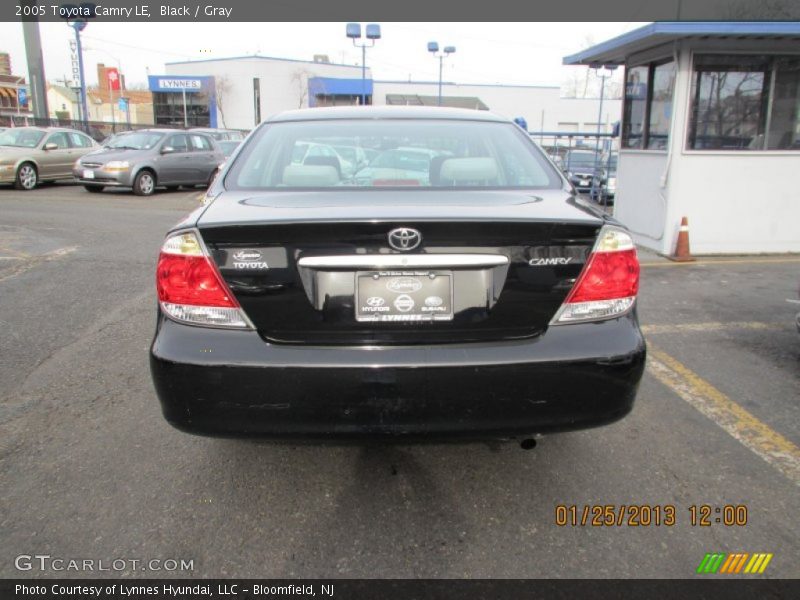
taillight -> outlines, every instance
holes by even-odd
[[[163,244],[159,257],[156,276],[157,291],[162,310],[175,320],[198,325],[238,328],[247,328],[248,325],[239,305],[208,256],[204,251],[196,235],[192,231],[171,236]]]
[[[634,243],[630,235],[622,229],[612,226],[604,226],[584,268],[566,299],[553,320],[553,324],[600,320],[618,316],[630,310],[634,303],[638,292],[639,274],[639,264]]]

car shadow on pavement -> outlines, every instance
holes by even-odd
[[[227,482],[215,481],[229,488],[231,496],[225,500],[228,513],[248,524],[242,548],[260,548],[258,556],[227,556],[225,565],[207,565],[211,572],[252,577],[254,560],[262,566],[264,577],[455,577],[501,569],[499,565],[492,566],[493,537],[513,549],[520,538],[530,538],[551,514],[552,504],[538,497],[540,490],[556,485],[558,478],[547,463],[537,462],[533,453],[520,450],[517,444],[427,444],[408,446],[381,444],[334,446],[302,445],[296,446],[220,439],[208,444],[209,473],[226,473]],[[568,453],[574,436],[559,436],[555,451]],[[519,496],[520,483],[530,491]],[[508,519],[509,511],[518,517]],[[266,549],[265,540],[273,540]]]

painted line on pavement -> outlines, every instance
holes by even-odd
[[[800,448],[757,418],[752,414],[670,355],[651,346],[648,350],[647,369],[653,376],[710,419],[735,439],[779,471],[796,485],[800,485]]]
[[[71,246],[57,249],[39,256],[30,257],[22,263],[10,269],[7,273],[0,275],[0,282],[13,278],[30,270],[37,266],[53,260],[59,259],[77,250],[77,246]]]
[[[772,323],[768,322],[702,322],[698,323],[664,324],[641,325],[642,332],[648,335],[657,334],[693,332],[708,332],[739,329],[750,330],[779,330],[787,328],[791,325],[777,322]]]

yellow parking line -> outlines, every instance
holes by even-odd
[[[787,257],[785,258],[756,258],[734,259],[697,260],[693,262],[675,262],[666,260],[662,262],[641,262],[640,267],[663,267],[686,266],[711,265],[722,264],[781,264],[800,263],[800,257]]]
[[[642,332],[649,335],[656,334],[694,332],[708,332],[732,329],[759,330],[778,330],[786,328],[786,324],[780,323],[756,322],[703,322],[699,323],[661,324],[645,325],[641,326]]]
[[[667,353],[650,346],[648,352],[648,371],[661,382],[702,413],[742,444],[775,468],[795,484],[800,485],[800,448],[764,423],[731,399]]]

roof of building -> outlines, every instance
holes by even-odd
[[[449,81],[443,81],[442,86],[476,87],[495,88],[525,88],[548,89],[560,89],[560,85],[542,85],[511,84],[493,83],[489,84],[485,83],[460,83]],[[402,84],[439,86],[438,80],[434,81],[410,80],[379,80],[375,79],[374,84]]]
[[[269,118],[269,122],[319,120],[352,119],[454,119],[458,120],[510,122],[508,119],[488,111],[481,111],[459,108],[433,107],[423,106],[341,106],[337,107],[311,108],[287,111],[279,113]]]
[[[433,96],[410,94],[386,94],[386,101],[387,105],[403,106],[430,106],[434,107],[439,106],[438,100],[438,96]],[[442,96],[442,107],[448,107],[479,110],[489,110],[489,107],[479,97],[457,96]]]
[[[637,29],[572,55],[563,58],[564,65],[623,64],[628,56],[673,41],[690,38],[699,39],[728,39],[735,41],[746,39],[758,39],[791,40],[800,38],[800,22],[699,22],[657,22]]]
[[[260,60],[302,63],[337,67],[358,68],[360,69],[360,65],[350,65],[338,63],[286,58],[257,55],[249,55],[245,56],[240,56],[220,58],[216,58],[167,62],[164,65],[177,65],[199,63],[228,61],[241,60]],[[371,68],[367,66],[367,72]]]
[[[139,90],[121,90],[113,92],[113,101],[115,102],[121,97],[127,98],[131,104],[151,104],[153,101],[152,96],[152,92]],[[76,91],[69,87],[60,85],[48,84],[48,89],[55,91],[70,101],[75,103],[79,102],[78,96]],[[109,102],[108,90],[87,89],[87,97],[88,101],[94,104],[100,104]]]

